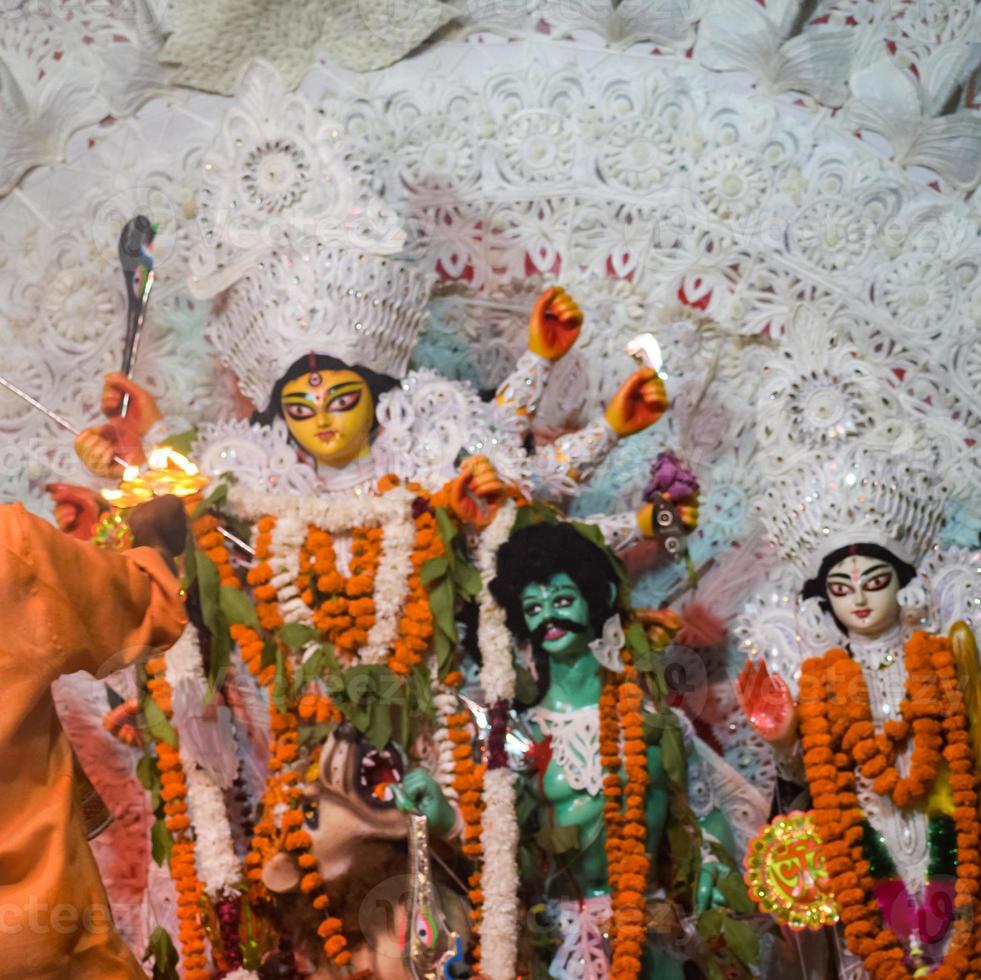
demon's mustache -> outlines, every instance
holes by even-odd
[[[585,632],[589,628],[587,624],[583,624],[566,619],[560,618],[554,618],[545,621],[531,633],[531,642],[540,648],[548,631],[553,628],[576,634]]]

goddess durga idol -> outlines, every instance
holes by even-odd
[[[530,313],[527,351],[488,405],[471,388],[407,366],[425,315],[432,277],[401,254],[406,234],[365,185],[346,171],[334,128],[299,94],[287,94],[272,71],[259,65],[248,74],[202,167],[190,288],[197,297],[216,299],[208,338],[255,408],[252,418],[203,422],[182,441],[204,474],[235,478],[196,514],[195,584],[200,631],[189,631],[167,657],[149,663],[143,710],[157,720],[148,779],[159,778],[159,812],[178,894],[179,937],[185,978],[207,977],[205,938],[229,976],[244,980],[279,957],[286,977],[295,968],[290,938],[298,935],[323,977],[344,976],[353,968],[396,978],[442,960],[464,936],[457,909],[430,880],[408,903],[397,888],[398,923],[364,921],[368,890],[381,879],[420,878],[405,867],[405,841],[420,842],[393,805],[404,763],[427,770],[421,789],[439,788],[451,805],[439,830],[461,839],[467,858],[480,855],[480,754],[476,728],[462,701],[456,614],[487,585],[466,561],[467,547],[516,496],[562,498],[587,479],[615,442],[653,424],[668,407],[663,383],[651,368],[635,371],[595,422],[532,455],[523,446],[552,367],[574,344],[583,323],[578,304],[558,286],[546,290]],[[116,454],[139,462],[145,447],[173,440],[188,424],[162,416],[148,393],[117,374],[107,377],[103,406],[110,420],[78,437],[77,452],[96,474],[114,476]],[[645,536],[659,538],[668,552],[696,519],[696,499],[658,500],[634,511],[595,518],[609,545],[618,550]],[[294,893],[304,921],[288,919],[279,949],[257,951],[244,932],[286,893]],[[491,907],[482,923],[480,887],[470,884],[471,924],[480,928],[488,975],[513,976],[512,933],[495,962]],[[217,529],[228,518],[250,542],[256,558],[247,571],[234,560]],[[224,804],[234,780],[258,800],[254,821]],[[62,490],[62,515],[72,520],[85,503]],[[209,680],[221,696],[205,712]],[[430,868],[425,845],[411,866]],[[420,922],[426,938],[406,945]]]

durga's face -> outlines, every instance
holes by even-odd
[[[374,415],[373,397],[366,381],[354,371],[345,369],[308,372],[284,385],[281,396],[281,408],[290,433],[300,446],[315,457],[318,463],[335,468],[342,468],[370,451],[370,437]]]
[[[878,558],[857,555],[845,558],[830,568],[826,578],[826,588],[830,604],[835,615],[848,631],[859,636],[875,637],[893,627],[899,621],[900,609],[898,599],[899,577],[893,565]]]

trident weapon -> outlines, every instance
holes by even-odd
[[[120,235],[118,249],[127,296],[127,322],[121,371],[127,378],[132,376],[143,330],[147,306],[154,279],[154,263],[151,251],[156,228],[145,215],[139,215],[126,223]],[[127,414],[129,403],[129,394],[124,394],[120,413],[123,417]]]

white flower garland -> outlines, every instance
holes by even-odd
[[[483,582],[478,602],[479,608],[478,643],[482,658],[481,685],[488,704],[492,705],[501,699],[512,701],[515,691],[515,672],[513,663],[511,637],[506,627],[504,611],[490,593],[489,584],[496,575],[497,552],[510,536],[517,513],[517,504],[512,500],[506,500],[481,535],[476,550],[475,563]]]
[[[225,891],[234,890],[242,876],[242,867],[235,853],[223,792],[208,773],[198,767],[178,732],[179,752],[188,788],[188,803],[196,840],[195,852],[199,875],[207,893],[213,898]],[[173,691],[190,682],[200,692],[203,701],[206,683],[194,628],[187,628],[179,639],[166,655],[165,678]]]
[[[301,624],[309,626],[313,625],[312,611],[301,598],[296,582],[299,572],[299,554],[306,536],[307,526],[294,516],[279,517],[272,531],[269,563],[272,573],[270,584],[276,589],[277,599],[284,622]]]
[[[458,809],[457,805],[459,797],[455,784],[456,761],[453,752],[455,745],[449,737],[449,716],[460,710],[459,698],[455,691],[438,682],[438,670],[435,657],[430,657],[430,673],[434,694],[433,698],[438,722],[438,726],[433,736],[438,753],[436,778],[445,797]]]
[[[485,807],[482,817],[481,836],[483,851],[483,870],[481,888],[484,894],[483,916],[480,928],[481,971],[493,980],[511,980],[515,975],[518,928],[518,871],[517,867],[518,829],[515,808],[514,773],[507,766],[487,771],[484,778],[483,796]],[[490,592],[489,585],[495,576],[498,551],[510,535],[517,515],[517,505],[512,499],[504,503],[481,536],[476,548],[475,561],[482,580],[479,602],[478,642],[482,658],[481,685],[488,704],[512,700],[516,691],[511,638],[505,624],[505,614]]]
[[[275,515],[277,523],[273,532],[270,562],[273,572],[272,585],[276,588],[284,621],[312,624],[311,612],[299,595],[294,583],[299,571],[299,554],[308,526],[312,524],[336,536],[360,527],[379,527],[383,529],[381,553],[374,586],[375,621],[360,652],[360,660],[365,663],[385,663],[398,636],[399,623],[409,592],[409,580],[413,571],[411,559],[415,541],[415,527],[411,512],[414,494],[398,486],[382,496],[363,494],[329,494],[318,497],[280,496],[234,488],[229,492],[229,502],[235,512],[254,520],[266,514]]]
[[[481,886],[484,896],[483,916],[480,928],[481,972],[493,980],[512,980],[515,976],[518,928],[518,869],[517,865],[518,829],[515,813],[515,773],[507,767],[486,771],[484,782],[484,811],[482,815],[482,834],[484,869]]]
[[[248,970],[244,968],[239,968],[231,972],[224,974],[224,980],[258,980],[258,974],[253,971]]]

